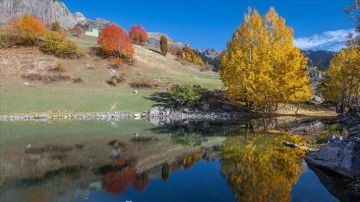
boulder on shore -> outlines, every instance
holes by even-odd
[[[353,110],[346,114],[342,114],[338,116],[339,123],[343,126],[348,130],[348,137],[342,140],[337,141],[333,141],[329,143],[323,147],[318,151],[314,152],[309,152],[305,158],[306,161],[311,165],[326,169],[351,178],[354,179],[360,179],[360,115],[358,107],[355,106]]]
[[[309,152],[305,159],[309,164],[330,170],[332,171],[351,178],[360,178],[360,138],[349,138],[342,141],[332,142],[323,147],[319,151],[313,152]]]

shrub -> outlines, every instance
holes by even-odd
[[[127,74],[126,76],[126,73],[121,73],[120,75],[118,74],[112,76],[105,82],[108,83],[110,85],[115,86],[119,83],[124,82],[126,78]]]
[[[18,33],[17,35],[18,30],[14,28],[13,23],[10,22],[10,23],[2,25],[0,25],[0,48],[7,48],[17,45],[15,44],[20,44],[22,40],[21,36]]]
[[[7,48],[8,46],[9,40],[9,36],[6,34],[0,34],[0,48]]]
[[[182,52],[182,48],[180,46],[176,45],[169,45],[169,52],[173,55],[177,56],[181,56],[183,51]]]
[[[55,82],[66,81],[70,81],[71,79],[71,77],[67,75],[55,74],[57,75],[45,75],[34,73],[30,74],[25,74],[21,75],[22,78],[31,81],[42,81],[46,83]]]
[[[160,48],[161,52],[165,57],[168,51],[168,41],[166,36],[162,35],[161,34],[160,41]]]
[[[63,64],[62,63],[58,63],[54,69],[54,71],[59,72],[65,72],[65,69]]]
[[[115,56],[121,58],[132,58],[134,54],[134,49],[130,38],[124,30],[120,27],[116,25],[110,25],[101,30],[101,31],[98,38],[98,43],[105,56]]]
[[[207,89],[202,87],[199,85],[195,85],[189,86],[191,85],[186,85],[178,86],[180,85],[176,85],[172,87],[171,90],[170,94],[172,99],[174,100],[193,101],[199,99],[207,90]]]
[[[54,55],[58,57],[65,58],[79,58],[81,54],[79,52],[79,47],[74,42],[66,40],[66,39],[57,32],[50,32],[45,35],[43,40],[41,44],[40,45],[40,50],[45,53]]]
[[[61,30],[61,27],[59,22],[57,20],[55,23],[54,21],[51,25],[51,31],[58,32],[62,31]]]
[[[39,37],[43,36],[45,34],[49,31],[45,25],[41,20],[34,16],[30,16],[29,14],[25,14],[19,19],[14,19],[12,23],[14,28],[15,28],[22,39],[22,43],[26,45],[37,45],[39,41]]]
[[[134,81],[128,84],[133,88],[154,88],[158,87],[158,84],[153,82],[152,80],[146,77],[143,78],[139,80],[135,81]]]
[[[200,72],[212,71],[212,66],[208,64],[205,65],[200,67]]]
[[[79,24],[77,24],[69,31],[71,32],[73,36],[79,37],[80,35],[84,33],[85,27],[82,25],[78,23]]]
[[[129,32],[129,35],[133,42],[137,44],[143,44],[148,41],[148,36],[146,30],[140,25],[136,25],[131,28]]]
[[[74,83],[82,83],[83,81],[81,77],[77,76],[78,77],[73,78],[72,81]]]
[[[195,54],[194,50],[190,47],[186,45],[186,46],[183,47],[182,58],[183,59],[188,62],[198,65],[203,66],[204,64],[201,58],[196,54]]]

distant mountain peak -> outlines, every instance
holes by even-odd
[[[219,52],[213,48],[208,48],[210,49],[198,49],[197,52],[198,52],[205,57],[208,57],[214,59],[220,56],[221,52]]]

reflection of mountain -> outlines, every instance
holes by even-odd
[[[345,176],[340,176],[330,171],[326,171],[308,164],[309,168],[317,175],[320,181],[326,188],[326,189],[340,200],[343,201],[360,201],[360,188],[357,184],[357,187],[355,182],[349,178],[343,177]],[[359,182],[356,183],[359,184]]]

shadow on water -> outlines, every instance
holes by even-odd
[[[170,93],[164,92],[157,92],[152,94],[148,97],[144,97],[145,99],[158,103],[151,106],[154,106],[152,107],[159,106],[163,106],[169,103],[170,101]]]
[[[358,179],[358,181],[342,176],[331,171],[316,167],[310,164],[308,164],[309,168],[314,172],[319,179],[320,181],[326,188],[330,193],[342,201],[347,201],[351,202],[360,201],[360,188],[358,184],[360,183]]]

